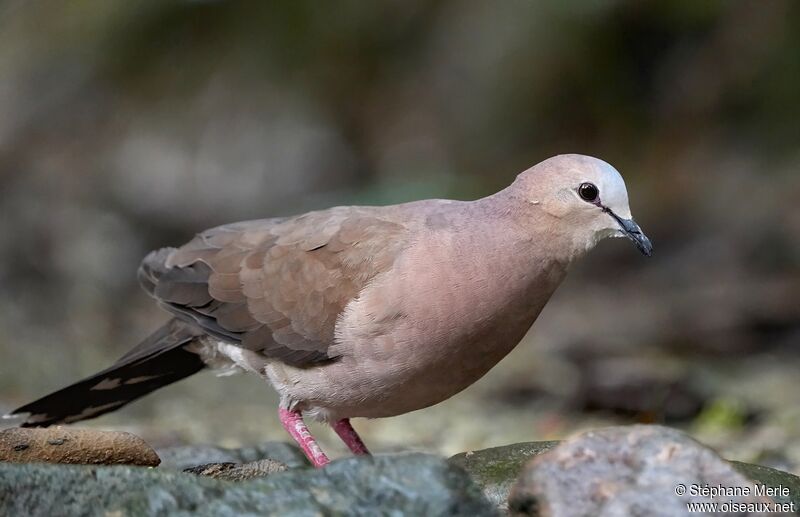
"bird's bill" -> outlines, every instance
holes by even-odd
[[[642,231],[639,225],[632,219],[625,219],[618,216],[612,211],[607,209],[606,211],[617,221],[621,228],[622,233],[635,244],[638,249],[645,255],[649,257],[652,255],[653,247],[650,240]]]
[[[632,219],[621,219],[620,217],[619,221],[625,236],[629,238],[643,254],[649,257],[652,255],[653,247],[650,240],[642,231],[638,224]]]

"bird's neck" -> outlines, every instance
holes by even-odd
[[[521,260],[530,264],[538,270],[567,270],[571,264],[587,252],[586,239],[575,233],[574,228],[570,228],[567,222],[545,211],[535,203],[520,196],[517,190],[510,187],[492,195],[475,201],[467,209],[475,212],[470,219],[484,221],[489,227],[483,231],[498,237],[496,246],[507,252],[513,248]]]
[[[532,321],[564,278],[570,264],[578,255],[572,249],[572,244],[564,239],[561,233],[548,226],[550,221],[533,221],[520,218],[520,210],[513,204],[501,199],[486,198],[470,204],[465,210],[480,211],[462,219],[472,222],[457,230],[454,239],[453,267],[481,284],[485,299],[490,300],[500,311],[510,309],[514,305],[520,305],[520,316]],[[535,211],[527,211],[527,217],[545,217]]]

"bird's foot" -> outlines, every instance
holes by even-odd
[[[350,423],[349,419],[342,419],[331,424],[332,427],[349,449],[356,455],[369,455],[370,453],[366,446],[360,437]]]
[[[288,410],[283,408],[279,408],[279,417],[283,426],[301,448],[314,467],[319,468],[323,467],[330,461],[321,448],[307,427],[303,420],[301,412]]]

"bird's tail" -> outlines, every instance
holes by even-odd
[[[155,390],[189,376],[204,368],[205,364],[198,355],[185,348],[202,335],[199,331],[180,321],[173,319],[158,330],[108,368],[92,376],[57,391],[17,409],[5,417],[28,414],[21,427],[46,427],[54,424],[74,422],[95,417],[115,410]]]

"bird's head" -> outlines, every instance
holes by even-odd
[[[587,251],[602,239],[609,237],[628,237],[644,255],[651,256],[653,248],[652,244],[632,217],[628,201],[628,196],[624,180],[616,169],[602,160],[585,155],[567,154],[548,159],[520,174],[515,184],[517,195],[522,195],[527,202],[539,208],[551,217],[554,224],[553,231],[567,237],[576,253]]]

